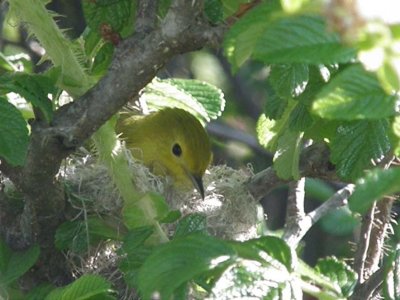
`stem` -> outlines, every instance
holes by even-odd
[[[58,27],[52,16],[46,8],[43,1],[33,0],[9,0],[10,5],[10,9],[20,20],[39,41],[41,45],[45,48],[47,56],[49,56],[55,67],[61,67],[61,87],[73,96],[79,96],[85,93],[91,87],[92,83],[89,77],[80,63],[74,51],[74,46],[71,41],[66,38]]]
[[[117,138],[114,128],[114,120],[110,120],[104,125],[94,134],[93,139],[99,154],[99,158],[106,166],[110,175],[118,189],[122,198],[123,198],[125,205],[129,203],[135,206],[142,214],[144,222],[141,226],[148,225],[154,226],[155,232],[155,240],[161,243],[168,241],[168,238],[162,229],[160,224],[155,220],[153,210],[148,208],[149,206],[145,198],[142,194],[138,192],[134,185],[134,181],[131,174],[121,142]]]

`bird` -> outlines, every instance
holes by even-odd
[[[209,138],[204,128],[198,119],[184,109],[176,108],[165,108],[144,116],[136,115],[130,112],[121,113],[116,125],[116,130],[120,137],[125,143],[127,148],[131,151],[133,157],[143,162],[155,175],[168,176],[172,178],[174,188],[181,191],[187,191],[194,188],[198,191],[204,200],[205,194],[203,180],[203,176],[212,159],[212,152]]]

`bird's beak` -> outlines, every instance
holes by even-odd
[[[202,197],[203,200],[205,196],[205,195],[203,183],[202,178],[201,176],[195,175],[190,174],[190,177],[194,186],[201,195]]]

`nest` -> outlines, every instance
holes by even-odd
[[[193,213],[200,213],[205,215],[207,222],[207,229],[210,234],[221,238],[235,240],[246,240],[257,237],[262,214],[260,219],[260,208],[246,188],[246,182],[253,173],[250,167],[243,170],[237,170],[222,165],[210,167],[203,178],[206,189],[206,196],[203,200],[198,192],[183,193],[175,191],[169,178],[161,178],[151,173],[149,169],[133,158],[129,150],[125,150],[129,168],[137,189],[141,193],[154,192],[164,195],[171,208],[180,210],[183,216]],[[67,188],[70,196],[70,202],[74,207],[75,214],[72,219],[92,214],[111,217],[122,223],[121,212],[123,201],[111,179],[105,166],[97,162],[93,155],[86,153],[68,158],[59,175]],[[135,299],[135,292],[126,287],[121,274],[116,266],[119,258],[115,250],[119,245],[115,242],[105,242],[94,249],[89,249],[85,255],[81,256],[70,251],[66,254],[74,274],[77,278],[82,274],[93,273],[101,274],[113,283],[120,290],[120,299]],[[174,230],[174,226],[168,226],[169,232]]]
[[[191,193],[183,193],[175,191],[169,178],[162,178],[151,173],[149,169],[136,160],[126,150],[126,154],[129,164],[129,168],[135,181],[137,189],[140,193],[154,192],[164,195],[172,209],[179,209],[183,216],[192,213],[201,213],[205,215],[207,220],[207,228],[212,235],[226,239],[245,240],[256,237],[259,223],[259,208],[256,202],[246,188],[246,183],[252,174],[251,168],[236,170],[224,165],[211,166],[203,178],[206,189],[206,196],[204,200],[195,190]],[[109,175],[106,167],[96,162],[90,154],[83,156],[75,156],[68,159],[63,170],[60,174],[69,190],[78,198],[85,200],[81,207],[87,213],[94,212],[98,214],[118,215],[123,204],[122,200]]]

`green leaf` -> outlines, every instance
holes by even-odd
[[[55,246],[60,250],[64,250],[69,249],[74,252],[80,253],[85,251],[89,247],[89,242],[87,239],[87,233],[85,225],[83,221],[79,220],[69,221],[65,222],[58,227],[55,236]]]
[[[261,253],[264,252],[269,256],[274,259],[280,262],[290,272],[294,271],[296,258],[295,259],[295,254],[285,242],[280,238],[272,236],[264,236],[262,237],[242,242],[233,242],[233,247],[237,252],[240,257],[253,260],[256,260],[262,263],[270,263],[270,260],[265,257],[266,256]]]
[[[397,97],[393,95],[387,95],[380,85],[378,81],[374,75],[365,71],[360,65],[355,65],[345,69],[333,78],[321,91],[316,97],[312,107],[313,112],[323,118],[344,120],[365,119],[378,119],[394,115],[396,112],[396,107]]]
[[[20,95],[28,102],[41,110],[46,121],[50,122],[53,116],[52,101],[48,95],[50,94],[54,97],[58,91],[55,85],[55,79],[44,75],[34,74],[15,73],[13,74],[8,74],[0,77],[0,93],[7,94],[5,93],[14,92]]]
[[[207,234],[207,228],[206,215],[198,213],[194,213],[188,215],[181,219],[178,223],[175,231],[174,238],[185,236],[192,233],[197,232]]]
[[[11,257],[12,253],[11,249],[8,246],[3,240],[4,239],[0,239],[0,273],[3,274],[7,271],[7,267]]]
[[[261,265],[257,262],[250,260],[239,260],[225,271],[215,283],[213,287],[210,299],[264,299],[268,300],[285,299],[291,300],[298,299],[302,299],[302,292],[296,278],[292,278],[290,274],[283,268],[278,268],[275,264]]]
[[[266,117],[263,113],[258,120],[256,129],[257,131],[257,136],[260,144],[268,150],[274,152],[275,152],[278,146],[278,142],[280,137],[284,134],[287,129],[290,115],[295,106],[296,102],[294,101],[289,101],[287,106],[280,119],[276,120],[272,120]]]
[[[344,124],[339,126],[330,146],[331,150],[331,160],[336,165],[337,173],[341,178],[354,180],[358,178],[363,174],[364,170],[371,166],[371,160],[376,160],[381,158],[389,151],[391,146],[388,135],[388,121],[383,119],[384,120],[368,121],[360,121]]]
[[[21,114],[17,108],[8,102],[5,98],[0,97],[0,157],[2,157],[12,165],[23,165],[25,162],[29,140],[27,125]]]
[[[274,163],[273,165],[279,177],[286,180],[291,179],[297,180],[300,178],[299,165],[300,153],[302,146],[302,134],[298,132],[294,132],[287,129],[279,139],[277,149],[275,153],[273,161]]]
[[[153,249],[145,244],[146,240],[153,234],[154,230],[153,226],[143,226],[130,231],[126,235],[121,249],[125,255],[123,255],[119,264],[119,269],[123,272],[125,280],[129,286],[136,288],[137,284],[137,276],[139,268],[141,267],[148,256],[152,253]]]
[[[134,1],[124,0],[114,1],[116,0],[97,0],[95,1],[83,1],[82,6],[85,17],[85,21],[90,28],[100,33],[102,32],[102,27],[107,26],[111,26],[111,30],[114,32],[121,32],[125,25],[130,23],[134,17],[135,10],[134,5]]]
[[[330,279],[331,283],[336,285],[340,288],[341,296],[346,298],[351,295],[357,282],[357,274],[347,265],[343,262],[333,257],[329,257],[318,261],[318,262],[315,268],[319,272]]]
[[[223,21],[223,6],[220,0],[206,0],[204,3],[204,10],[206,15],[211,22],[211,23],[216,24],[222,21]]]
[[[165,200],[161,195],[154,193],[147,193],[141,198],[136,202],[125,202],[123,209],[123,219],[124,223],[129,230],[133,229],[147,225],[153,225],[157,220],[161,220],[169,214],[169,209],[168,205]],[[143,210],[147,210],[144,215]],[[141,202],[139,206],[138,202]]]
[[[377,71],[377,79],[378,77],[380,83],[386,92],[389,94],[393,93],[395,91],[400,91],[400,71],[396,66],[400,63],[400,59],[397,57],[391,57],[386,59],[386,60],[383,64]]]
[[[309,107],[300,102],[295,106],[295,107],[291,113],[290,115],[289,124],[289,128],[294,131],[304,131],[312,126],[312,125],[314,121],[309,111]]]
[[[322,202],[327,200],[328,199],[335,193],[335,189],[329,185],[330,184],[324,182],[323,180],[315,178],[306,178],[305,181],[305,191],[308,197],[314,198],[314,199]]]
[[[160,220],[160,223],[173,223],[179,219],[182,215],[180,211],[178,210],[171,210],[173,211],[169,211],[167,215]]]
[[[227,243],[209,236],[201,234],[193,234],[177,238],[168,243],[161,246],[154,251],[146,260],[140,270],[138,276],[138,286],[144,300],[151,299],[152,294],[157,292],[161,299],[170,299],[174,291],[193,278],[216,268],[227,267],[235,256],[235,252]]]
[[[272,22],[265,22],[264,16],[264,25],[262,34],[257,34],[257,40],[253,55],[253,58],[263,61],[265,63],[298,63],[317,64],[342,63],[349,62],[355,55],[354,49],[344,47],[340,42],[338,35],[332,32],[329,32],[324,21],[323,17],[312,15],[293,15],[291,16],[285,16],[281,18],[277,18]]]
[[[266,101],[264,109],[264,115],[270,119],[276,120],[281,118],[287,106],[288,102],[288,100],[284,98],[279,97],[276,93],[268,93],[268,96],[266,97]]]
[[[39,246],[35,245],[24,251],[17,251],[10,254],[10,250],[7,250],[7,246],[4,244],[1,246],[2,256],[4,252],[8,258],[7,266],[2,263],[3,270],[0,270],[0,286],[9,284],[13,282],[27,272],[35,263],[39,257],[40,251]]]
[[[151,83],[147,85],[139,100],[144,102],[151,108],[156,110],[165,107],[176,107],[184,109],[191,113],[204,123],[217,118],[225,108],[225,100],[222,91],[213,85],[198,80],[180,79],[169,79],[163,80],[155,78]]]
[[[114,50],[114,46],[110,43],[105,43],[99,50],[96,55],[92,66],[91,73],[91,74],[100,78],[101,77],[105,74],[109,67],[113,56]]]
[[[103,220],[97,217],[91,217],[86,220],[77,220],[65,222],[58,227],[55,236],[55,245],[60,250],[68,249],[74,252],[81,253],[87,250],[89,246],[94,244],[101,240],[105,240],[110,239],[117,240],[121,239],[120,235],[117,230]]]
[[[246,60],[250,58],[259,39],[270,25],[269,18],[273,12],[280,10],[280,2],[276,0],[259,4],[256,9],[251,10],[236,22],[227,33],[224,40],[224,52],[234,71],[237,70]]]
[[[353,233],[355,228],[360,224],[359,220],[352,214],[348,207],[342,207],[336,210],[335,210],[323,217],[320,221],[321,226],[325,232],[333,235],[340,236],[344,236],[349,235]]]
[[[369,172],[365,177],[361,178],[357,181],[356,189],[349,199],[349,206],[352,211],[361,213],[362,214],[366,212],[369,209],[373,202],[382,199],[386,195],[391,195],[400,191],[400,185],[399,187],[400,177],[400,168],[394,168],[392,169],[383,170],[381,169],[375,169]]]
[[[309,78],[309,72],[308,65],[304,64],[276,64],[271,67],[271,71],[268,79],[275,91],[280,97],[285,98],[297,97],[304,91],[307,85]]]
[[[74,300],[97,299],[115,299],[115,297],[110,297],[111,289],[111,283],[99,275],[87,274],[82,276],[76,280],[72,283],[64,287],[53,290],[44,300]]]
[[[24,299],[27,300],[41,300],[45,299],[48,294],[55,288],[52,284],[48,283],[44,283],[32,289]]]

